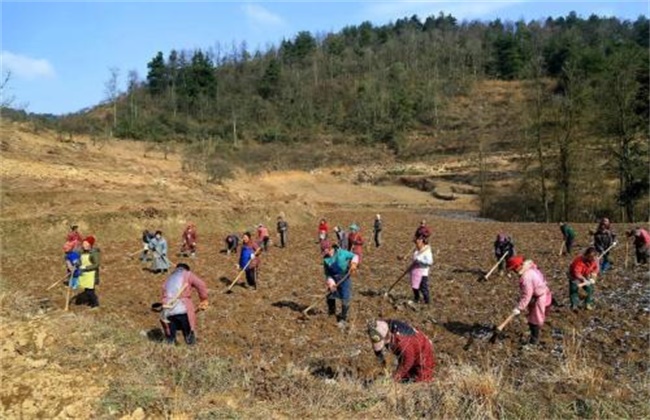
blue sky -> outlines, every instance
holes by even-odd
[[[120,68],[120,83],[124,89],[128,70],[136,70],[142,79],[146,77],[146,63],[160,50],[166,55],[172,49],[216,48],[218,43],[227,51],[245,40],[250,50],[261,49],[293,36],[302,29],[313,33],[335,31],[345,26],[369,20],[375,24],[383,24],[416,13],[421,19],[443,12],[462,20],[527,20],[563,16],[572,11],[585,18],[592,14],[634,20],[640,15],[648,16],[648,1],[569,1],[539,2],[519,0],[505,1],[374,1],[357,2],[347,1],[323,2],[302,1],[282,2],[269,1],[247,2],[152,2],[148,1],[78,2],[33,2],[4,0],[0,3],[2,30],[0,63],[3,73],[10,70],[11,78],[6,95],[16,97],[15,104],[25,105],[30,112],[62,114],[97,104],[105,98],[105,83],[109,77],[109,67]]]

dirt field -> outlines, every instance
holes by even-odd
[[[110,143],[98,148],[81,139],[70,144],[14,126],[2,128],[2,324],[0,414],[5,418],[167,418],[408,417],[648,417],[648,315],[650,308],[647,268],[624,267],[625,242],[613,251],[614,269],[603,276],[596,287],[596,310],[573,313],[568,309],[567,258],[558,256],[561,236],[555,224],[507,224],[471,219],[472,196],[453,201],[436,200],[429,194],[404,187],[352,184],[346,168],[329,171],[242,176],[221,186],[206,184],[198,174],[183,174],[178,156],[143,158],[137,143]],[[164,230],[173,254],[178,250],[182,228],[189,219],[198,224],[199,252],[195,260],[172,256],[172,262],[186,261],[210,288],[210,308],[199,315],[198,347],[161,345],[157,315],[148,308],[158,299],[164,277],[149,273],[133,254],[140,249],[139,232],[144,228]],[[524,316],[508,326],[505,339],[490,345],[488,328],[504,319],[516,304],[516,280],[494,274],[486,283],[476,280],[493,265],[492,241],[501,230],[513,235],[518,251],[534,259],[546,275],[555,296],[564,307],[554,308],[542,333],[542,344],[535,350],[522,350],[518,341],[528,333]],[[426,333],[433,341],[437,357],[436,380],[433,385],[393,385],[375,360],[365,330],[366,321],[380,316],[405,320]],[[324,283],[315,230],[320,216],[328,219],[330,226],[360,223],[366,243],[360,272],[354,279],[351,320],[344,330],[325,314]],[[65,288],[46,288],[64,275],[61,246],[70,222],[79,223],[81,232],[97,235],[102,260],[99,310],[76,306],[64,313]],[[284,212],[290,225],[289,246],[283,250],[274,245],[263,255],[257,292],[236,285],[230,294],[223,293],[235,274],[236,257],[221,253],[223,237],[264,222],[273,228],[277,214]],[[423,217],[433,228],[434,263],[430,278],[432,305],[412,308],[405,304],[412,297],[407,281],[398,285],[387,299],[382,295],[408,264],[398,259],[412,249],[411,236]],[[370,224],[378,211],[384,220],[384,246],[373,247]],[[588,225],[576,225],[579,250],[588,244]],[[315,301],[319,305],[307,319],[300,312]],[[625,227],[615,226],[620,236]]]

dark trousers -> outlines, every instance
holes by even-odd
[[[169,322],[168,327],[168,334],[166,338],[167,342],[171,344],[176,343],[176,335],[178,330],[182,331],[185,342],[189,345],[195,344],[196,341],[194,333],[191,329],[189,321],[187,314],[179,314],[177,315],[172,315],[167,318]]]
[[[248,286],[252,287],[256,289],[257,268],[249,268],[245,270],[246,281],[248,285]]]
[[[265,252],[268,251],[268,246],[270,238],[267,236],[262,239],[262,247]]]
[[[380,247],[381,243],[381,231],[375,231],[374,234],[374,239],[375,245],[376,247]]]
[[[419,302],[420,298],[420,291],[422,294],[425,305],[430,303],[430,297],[428,283],[428,276],[424,276],[421,280],[420,287],[419,289],[413,289],[414,299],[415,303]]]
[[[86,304],[92,307],[98,307],[99,303],[97,295],[94,288],[90,289],[85,288],[83,292],[76,296],[75,300],[77,304]]]
[[[280,237],[280,247],[283,248],[286,246],[286,235],[287,235],[286,231],[282,231],[279,233]]]
[[[569,237],[568,237],[566,238],[565,239],[565,243],[566,253],[570,255],[572,252],[572,248],[574,239]]]

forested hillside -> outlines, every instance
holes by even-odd
[[[485,214],[508,205],[531,220],[586,219],[599,212],[624,220],[648,219],[649,27],[647,16],[633,22],[595,16],[585,19],[572,13],[565,17],[526,22],[461,22],[449,15],[404,18],[379,27],[367,22],[332,33],[303,32],[263,51],[250,51],[245,43],[227,47],[220,43],[204,50],[157,52],[148,62],[147,75],[111,69],[106,85],[107,102],[102,106],[67,117],[57,123],[61,133],[87,132],[98,138],[114,137],[140,139],[168,148],[171,141],[182,145],[188,169],[205,170],[214,181],[229,175],[235,166],[258,169],[310,168],[341,163],[360,164],[415,160],[435,162],[437,157],[451,154],[476,157],[478,173],[469,183],[480,188],[480,205]],[[501,184],[484,176],[485,156],[499,152],[514,155],[521,165],[522,174],[505,195]]]

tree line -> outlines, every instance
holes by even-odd
[[[422,20],[416,15],[380,26],[367,22],[346,27],[335,33],[302,32],[264,50],[250,51],[245,42],[226,47],[218,43],[212,48],[155,53],[148,63],[144,78],[131,70],[126,76],[126,90],[120,91],[120,70],[112,68],[106,86],[106,104],[101,113],[85,112],[67,117],[67,124],[79,130],[108,130],[111,136],[161,142],[172,140],[187,143],[193,152],[202,154],[204,169],[220,164],[243,148],[242,144],[290,149],[312,144],[318,139],[364,146],[380,146],[397,158],[414,155],[404,140],[413,133],[435,130],[462,130],[462,123],[450,126],[449,113],[457,97],[470,94],[479,83],[491,80],[514,81],[524,87],[525,100],[519,120],[507,122],[522,134],[511,144],[528,158],[520,192],[535,197],[527,202],[530,220],[580,219],[583,193],[588,187],[597,191],[602,180],[613,175],[619,185],[612,204],[621,209],[620,217],[631,221],[648,215],[637,207],[648,196],[649,56],[649,21],[643,15],[632,21],[592,16],[583,19],[572,12],[564,17],[530,21],[462,21],[442,13]],[[490,140],[473,143],[468,150],[482,155],[495,150]],[[587,155],[593,166],[584,164]],[[490,200],[481,200],[483,208]]]

